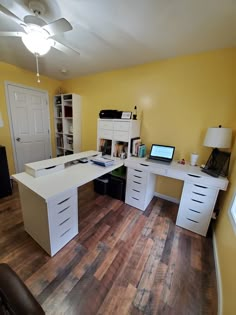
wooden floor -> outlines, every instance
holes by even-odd
[[[0,261],[8,263],[24,281],[48,314],[79,314],[83,315],[98,314],[102,315],[125,314],[157,314],[166,315],[217,314],[217,303],[216,280],[211,237],[205,238],[176,226],[175,224],[178,206],[172,203],[160,199],[154,198],[146,211],[142,212],[117,200],[94,193],[91,184],[81,187],[79,191],[79,225],[80,233],[68,244],[51,259],[24,230],[22,220],[19,197],[16,183],[14,183],[14,192],[12,196],[0,199]]]

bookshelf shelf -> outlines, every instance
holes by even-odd
[[[55,124],[56,146],[56,155],[60,156],[80,152],[81,148],[81,97],[76,94],[63,94],[54,96],[54,120]]]

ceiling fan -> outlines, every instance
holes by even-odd
[[[0,36],[9,37],[21,37],[23,43],[28,50],[36,56],[38,82],[40,82],[39,78],[38,69],[38,57],[47,54],[52,47],[59,50],[66,54],[76,53],[79,54],[79,52],[75,49],[65,45],[57,41],[53,37],[56,35],[72,30],[72,25],[65,18],[61,18],[54,21],[50,23],[46,23],[42,17],[46,10],[45,6],[42,2],[36,1],[30,1],[28,6],[32,14],[26,15],[23,20],[19,18],[16,14],[12,12],[6,7],[0,4],[0,11],[8,17],[19,25],[24,30],[21,32],[0,32]]]

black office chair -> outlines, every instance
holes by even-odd
[[[32,294],[23,282],[18,276],[8,265],[4,263],[0,263],[0,315],[41,315],[45,314],[45,313],[40,305],[36,300]]]

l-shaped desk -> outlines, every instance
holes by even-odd
[[[80,158],[87,157],[89,160],[100,152],[88,151],[63,157],[32,163],[26,164],[26,172],[13,175],[13,177],[18,183],[25,230],[50,256],[54,255],[74,237],[79,232],[78,225],[78,205],[77,188],[123,165],[128,168],[126,187],[126,195],[125,202],[141,210],[145,210],[154,195],[155,189],[156,175],[166,176],[184,181],[184,186],[181,198],[176,224],[180,226],[205,236],[208,228],[219,190],[226,190],[228,183],[227,178],[215,178],[201,172],[200,168],[186,165],[181,165],[174,162],[169,165],[159,164],[148,162],[144,159],[136,158],[130,158],[126,160],[116,159],[114,165],[106,167],[96,165],[89,161],[88,163],[76,163]]]

